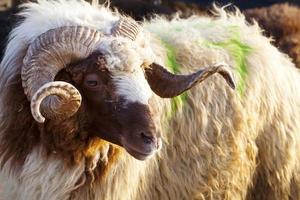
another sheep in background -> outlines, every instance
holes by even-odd
[[[289,55],[293,60],[298,68],[300,68],[300,11],[299,7],[287,4],[276,4],[269,7],[261,8],[249,9],[244,11],[245,16],[247,17],[250,22],[254,18],[264,30],[266,35],[274,37],[274,44],[281,50]]]

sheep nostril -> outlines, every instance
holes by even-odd
[[[146,134],[143,132],[141,132],[141,138],[142,138],[144,143],[149,144],[153,143],[154,139],[154,137]]]

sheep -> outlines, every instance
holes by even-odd
[[[186,19],[176,18],[170,21],[160,17],[138,24],[130,18],[111,11],[106,6],[92,5],[82,1],[64,0],[53,1],[39,0],[38,2],[25,4],[20,14],[24,19],[12,32],[0,68],[0,101],[1,111],[0,129],[1,199],[61,199],[227,199],[299,199],[299,142],[300,95],[298,85],[300,77],[292,62],[270,44],[270,40],[262,35],[258,25],[248,25],[240,12],[226,13],[222,8],[216,8],[216,17],[194,17]],[[178,73],[187,75],[173,75]]]
[[[280,4],[276,4],[269,7],[252,9],[245,10],[244,13],[249,20],[250,21],[254,19],[258,21],[259,25],[266,30],[266,36],[274,36],[274,44],[281,50],[289,55],[293,60],[298,68],[300,67],[300,25],[299,20],[300,10],[298,6],[292,5],[285,3]]]

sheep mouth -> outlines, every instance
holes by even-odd
[[[122,137],[121,140],[121,146],[132,156],[137,159],[142,161],[153,156],[154,154],[160,150],[162,145],[162,141],[160,137],[157,138],[153,141],[142,141],[138,138],[140,137],[132,138],[128,139],[127,137]],[[136,140],[134,139],[138,139],[138,141]]]
[[[137,151],[131,148],[124,147],[128,153],[136,159],[139,160],[143,161],[150,157],[154,154],[155,151],[147,152],[143,152]]]

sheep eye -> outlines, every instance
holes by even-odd
[[[99,82],[98,84],[98,81],[94,80],[88,80],[87,82],[86,80],[87,86],[93,87],[98,86]]]

